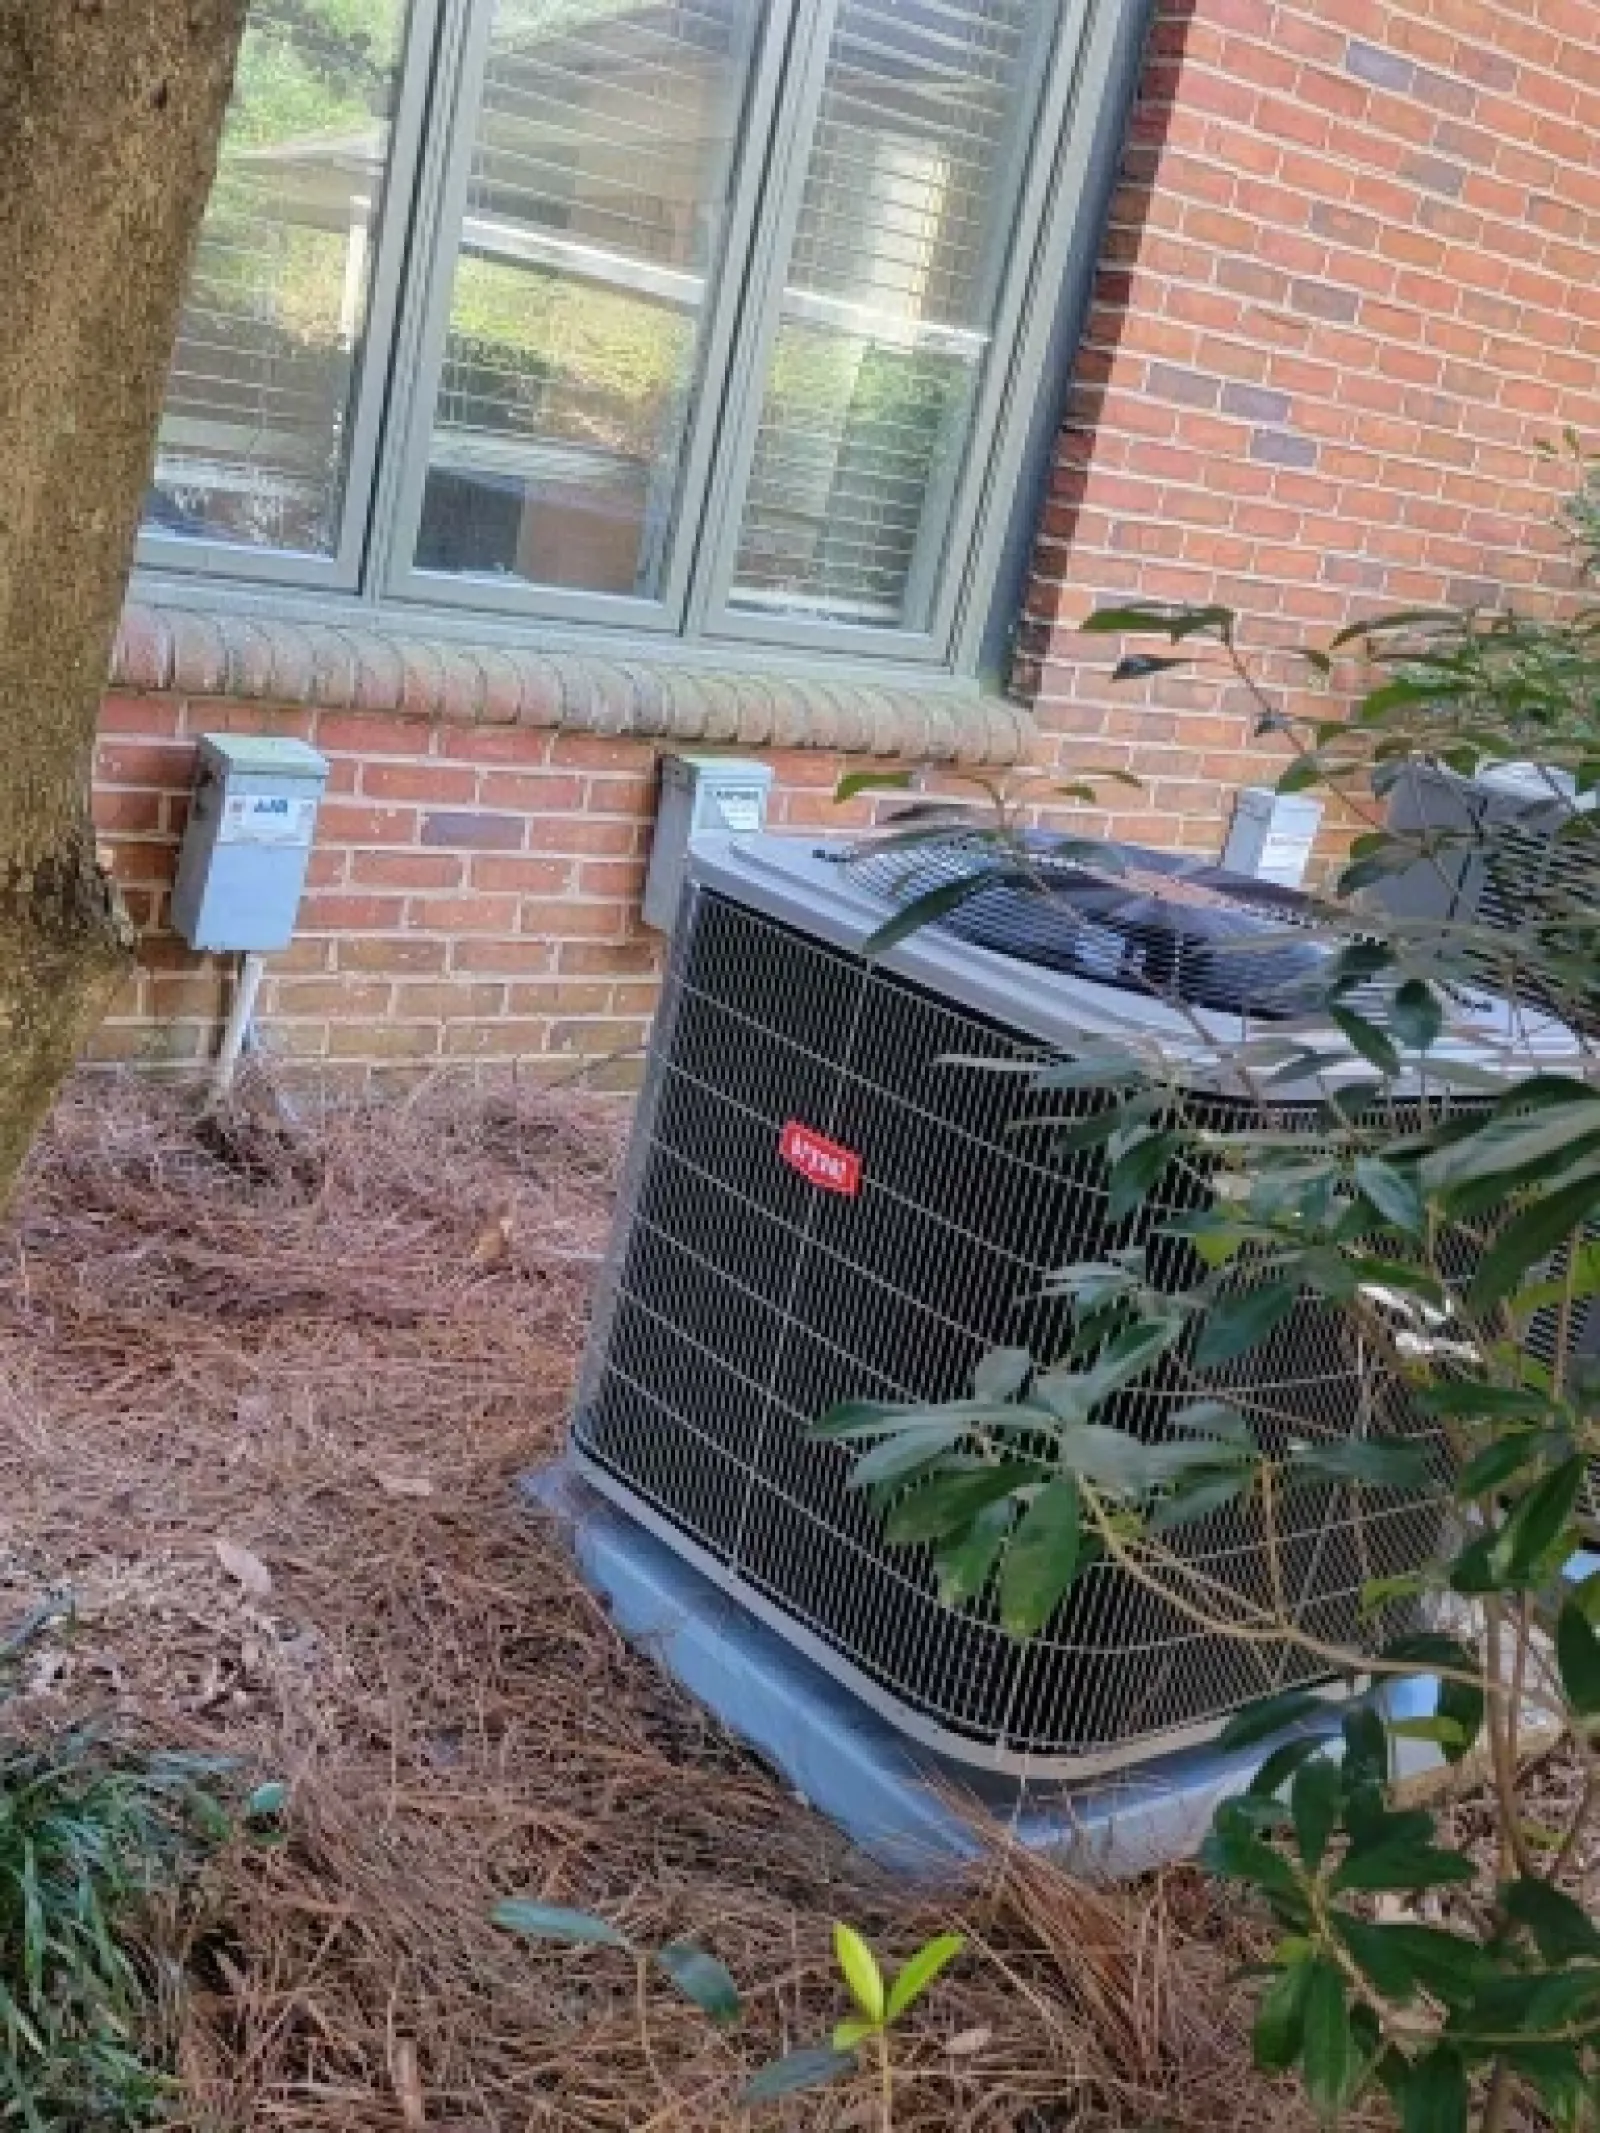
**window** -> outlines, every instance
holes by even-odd
[[[1110,61],[1109,0],[597,0],[256,0],[170,380],[142,553],[147,565],[324,586],[346,596],[970,665],[975,629],[968,595],[998,552],[1062,276]]]

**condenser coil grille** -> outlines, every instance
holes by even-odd
[[[701,889],[678,934],[575,1427],[576,1448],[597,1480],[912,1732],[976,1763],[1088,1769],[1134,1759],[1157,1742],[1205,1731],[1242,1702],[1325,1671],[1315,1657],[1273,1641],[1234,1641],[1110,1566],[1090,1571],[1037,1642],[1011,1641],[988,1602],[958,1613],[942,1605],[922,1554],[884,1548],[876,1514],[847,1485],[851,1455],[807,1426],[846,1396],[935,1399],[964,1392],[978,1356],[998,1342],[1049,1354],[1064,1330],[1059,1308],[1038,1294],[1050,1269],[1149,1238],[1157,1277],[1176,1285],[1194,1274],[1180,1243],[1149,1236],[1183,1195],[1116,1227],[1108,1223],[1099,1158],[1051,1159],[1036,1122],[1114,1100],[1102,1094],[1041,1098],[1027,1075],[960,1063],[1025,1060],[1034,1047],[977,1015],[718,894]],[[1231,1509],[1188,1529],[1181,1542],[1201,1612],[1250,1621],[1277,1596],[1309,1635],[1341,1646],[1394,1633],[1406,1616],[1361,1617],[1362,1586],[1422,1561],[1438,1544],[1441,1503],[1325,1485],[1296,1494],[1270,1551],[1252,1517]],[[1253,1408],[1285,1437],[1424,1429],[1341,1315],[1306,1300],[1248,1362]],[[780,1137],[796,1121],[861,1160],[855,1195],[821,1189],[780,1158]],[[1159,1384],[1125,1397],[1119,1419],[1152,1438],[1197,1387],[1176,1365]],[[1243,1105],[1211,1099],[1215,1125],[1256,1116]]]

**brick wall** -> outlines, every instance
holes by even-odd
[[[1417,604],[1534,597],[1570,578],[1549,518],[1560,476],[1533,449],[1568,423],[1600,443],[1600,0],[1195,0],[1160,7],[1037,556],[1019,677],[1053,746],[1068,760],[1110,762],[1140,773],[1146,790],[1086,825],[1215,853],[1236,787],[1269,772],[1236,686],[1183,676],[1112,689],[1106,640],[1080,637],[1072,624],[1106,596],[1221,602],[1242,609],[1254,644],[1317,641],[1357,613]]]
[[[1600,442],[1600,0],[1165,0],[1158,18],[1036,557],[1017,680],[1036,707],[1046,758],[1114,763],[1140,773],[1145,792],[1082,825],[1215,852],[1236,786],[1271,775],[1235,686],[1189,676],[1112,689],[1106,643],[1072,627],[1097,598],[1217,599],[1244,610],[1246,639],[1268,647],[1326,634],[1362,610],[1558,587],[1565,565],[1547,520],[1559,478],[1532,447],[1567,423]],[[158,648],[131,641],[127,665],[149,691],[107,701],[98,809],[145,940],[143,968],[97,1041],[102,1055],[193,1062],[215,1039],[227,974],[164,931],[165,907],[196,732],[228,726],[303,734],[334,763],[301,938],[273,964],[261,1017],[274,1045],[335,1077],[373,1064],[522,1058],[547,1073],[636,1044],[653,1001],[658,947],[635,918],[652,795],[651,748],[636,741],[364,712],[274,708],[277,668],[246,640],[234,684],[262,701],[229,705],[218,677],[177,688]],[[837,824],[828,794],[844,759],[834,752],[778,751],[778,825]],[[854,746],[886,752],[860,708],[885,692],[858,689]],[[307,640],[294,661],[309,694],[319,655]]]
[[[430,1063],[518,1060],[526,1071],[555,1076],[639,1046],[655,1001],[660,940],[637,922],[654,799],[654,750],[640,741],[509,727],[461,727],[404,716],[114,694],[103,705],[95,816],[141,938],[140,966],[93,1042],[93,1058],[192,1066],[215,1047],[236,958],[193,955],[167,928],[168,900],[192,774],[195,735],[209,731],[267,731],[309,739],[331,762],[298,934],[291,947],[269,959],[258,1019],[269,1048],[335,1084],[384,1065],[413,1071]],[[866,802],[837,807],[830,796],[846,759],[830,752],[765,751],[776,772],[773,826],[798,828],[860,821]],[[630,1078],[627,1057],[613,1065],[610,1078]]]

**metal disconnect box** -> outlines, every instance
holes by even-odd
[[[207,734],[201,738],[189,817],[180,854],[172,907],[173,928],[196,950],[262,952],[286,947],[293,935],[328,764],[317,751],[298,739]]]
[[[662,760],[660,796],[642,907],[643,922],[665,933],[673,930],[692,843],[710,836],[744,836],[763,831],[773,774],[771,766],[743,759],[671,754]]]
[[[1323,810],[1317,800],[1284,795],[1268,788],[1248,787],[1238,792],[1235,813],[1223,854],[1223,864],[1237,871],[1291,888],[1303,883]]]

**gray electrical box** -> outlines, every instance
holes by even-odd
[[[263,952],[285,947],[293,935],[328,766],[324,756],[298,739],[207,734],[200,739],[194,787],[172,901],[172,927],[196,950]]]
[[[668,933],[675,923],[691,843],[709,838],[756,834],[764,829],[773,771],[769,765],[741,759],[673,754],[662,759],[660,795],[641,913],[646,924]]]
[[[1289,887],[1298,887],[1303,883],[1322,816],[1322,803],[1309,798],[1281,794],[1269,788],[1243,788],[1237,795],[1235,814],[1222,855],[1223,864],[1237,872]]]

